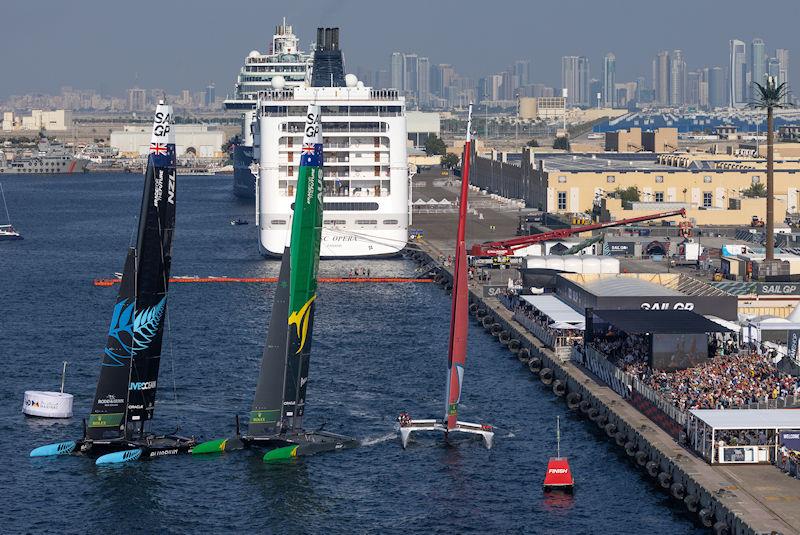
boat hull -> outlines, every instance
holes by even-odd
[[[251,166],[253,162],[253,146],[238,145],[234,148],[233,157],[233,192],[236,197],[254,200],[256,192],[255,182],[257,177],[252,173]]]
[[[242,437],[242,441],[248,446],[265,448],[271,450],[293,446],[297,448],[292,457],[308,456],[326,452],[355,448],[359,445],[358,441],[350,437],[323,431],[309,432],[297,431],[278,435],[259,437]]]

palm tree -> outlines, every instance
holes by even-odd
[[[785,82],[778,84],[775,77],[769,76],[764,85],[754,82],[757,90],[756,100],[752,105],[757,108],[767,110],[767,185],[766,230],[766,261],[774,261],[774,114],[773,109],[787,106],[784,101],[788,93],[788,87]]]

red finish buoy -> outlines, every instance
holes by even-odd
[[[557,417],[557,427],[556,431],[557,445],[557,456],[549,459],[546,473],[543,485],[544,491],[553,490],[559,490],[568,492],[572,492],[574,485],[574,481],[567,458],[560,456],[560,417]]]
[[[545,490],[561,490],[572,491],[574,485],[574,481],[567,458],[554,457],[549,459],[547,470],[543,485]]]

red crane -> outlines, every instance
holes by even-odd
[[[522,236],[503,240],[471,245],[470,256],[480,257],[512,256],[516,250],[533,244],[551,240],[563,239],[576,234],[589,231],[620,226],[635,223],[677,216],[686,217],[686,210],[681,209],[614,221],[556,230],[534,235]]]

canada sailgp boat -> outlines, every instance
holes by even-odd
[[[305,431],[302,426],[304,413],[314,318],[321,236],[322,231],[323,157],[320,106],[311,104],[307,110],[295,199],[288,243],[284,248],[277,286],[274,296],[269,328],[247,432],[241,436],[237,417],[236,437],[205,442],[192,449],[193,454],[215,453],[254,446],[268,448],[264,461],[287,459],[357,446],[357,441],[351,438],[322,431]]]
[[[446,387],[446,399],[445,414],[442,420],[429,419],[421,420],[413,420],[407,413],[403,413],[398,417],[402,446],[406,449],[411,433],[415,431],[443,431],[447,437],[451,432],[463,432],[482,436],[485,446],[492,448],[494,433],[490,425],[458,421],[458,409],[461,397],[462,384],[466,359],[469,303],[467,280],[467,263],[465,239],[471,148],[471,128],[472,104],[469,104],[467,129],[462,168],[462,178],[453,279],[451,320],[448,357],[448,373]]]
[[[84,436],[79,440],[62,442],[36,448],[30,453],[31,457],[79,453],[98,457],[96,464],[124,462],[186,452],[197,443],[194,439],[173,435],[157,435],[147,430],[145,425],[153,416],[164,326],[175,221],[176,193],[176,158],[172,108],[160,101],[155,112],[136,242],[128,251],[118,296],[113,312],[93,405],[88,423],[84,422]]]

